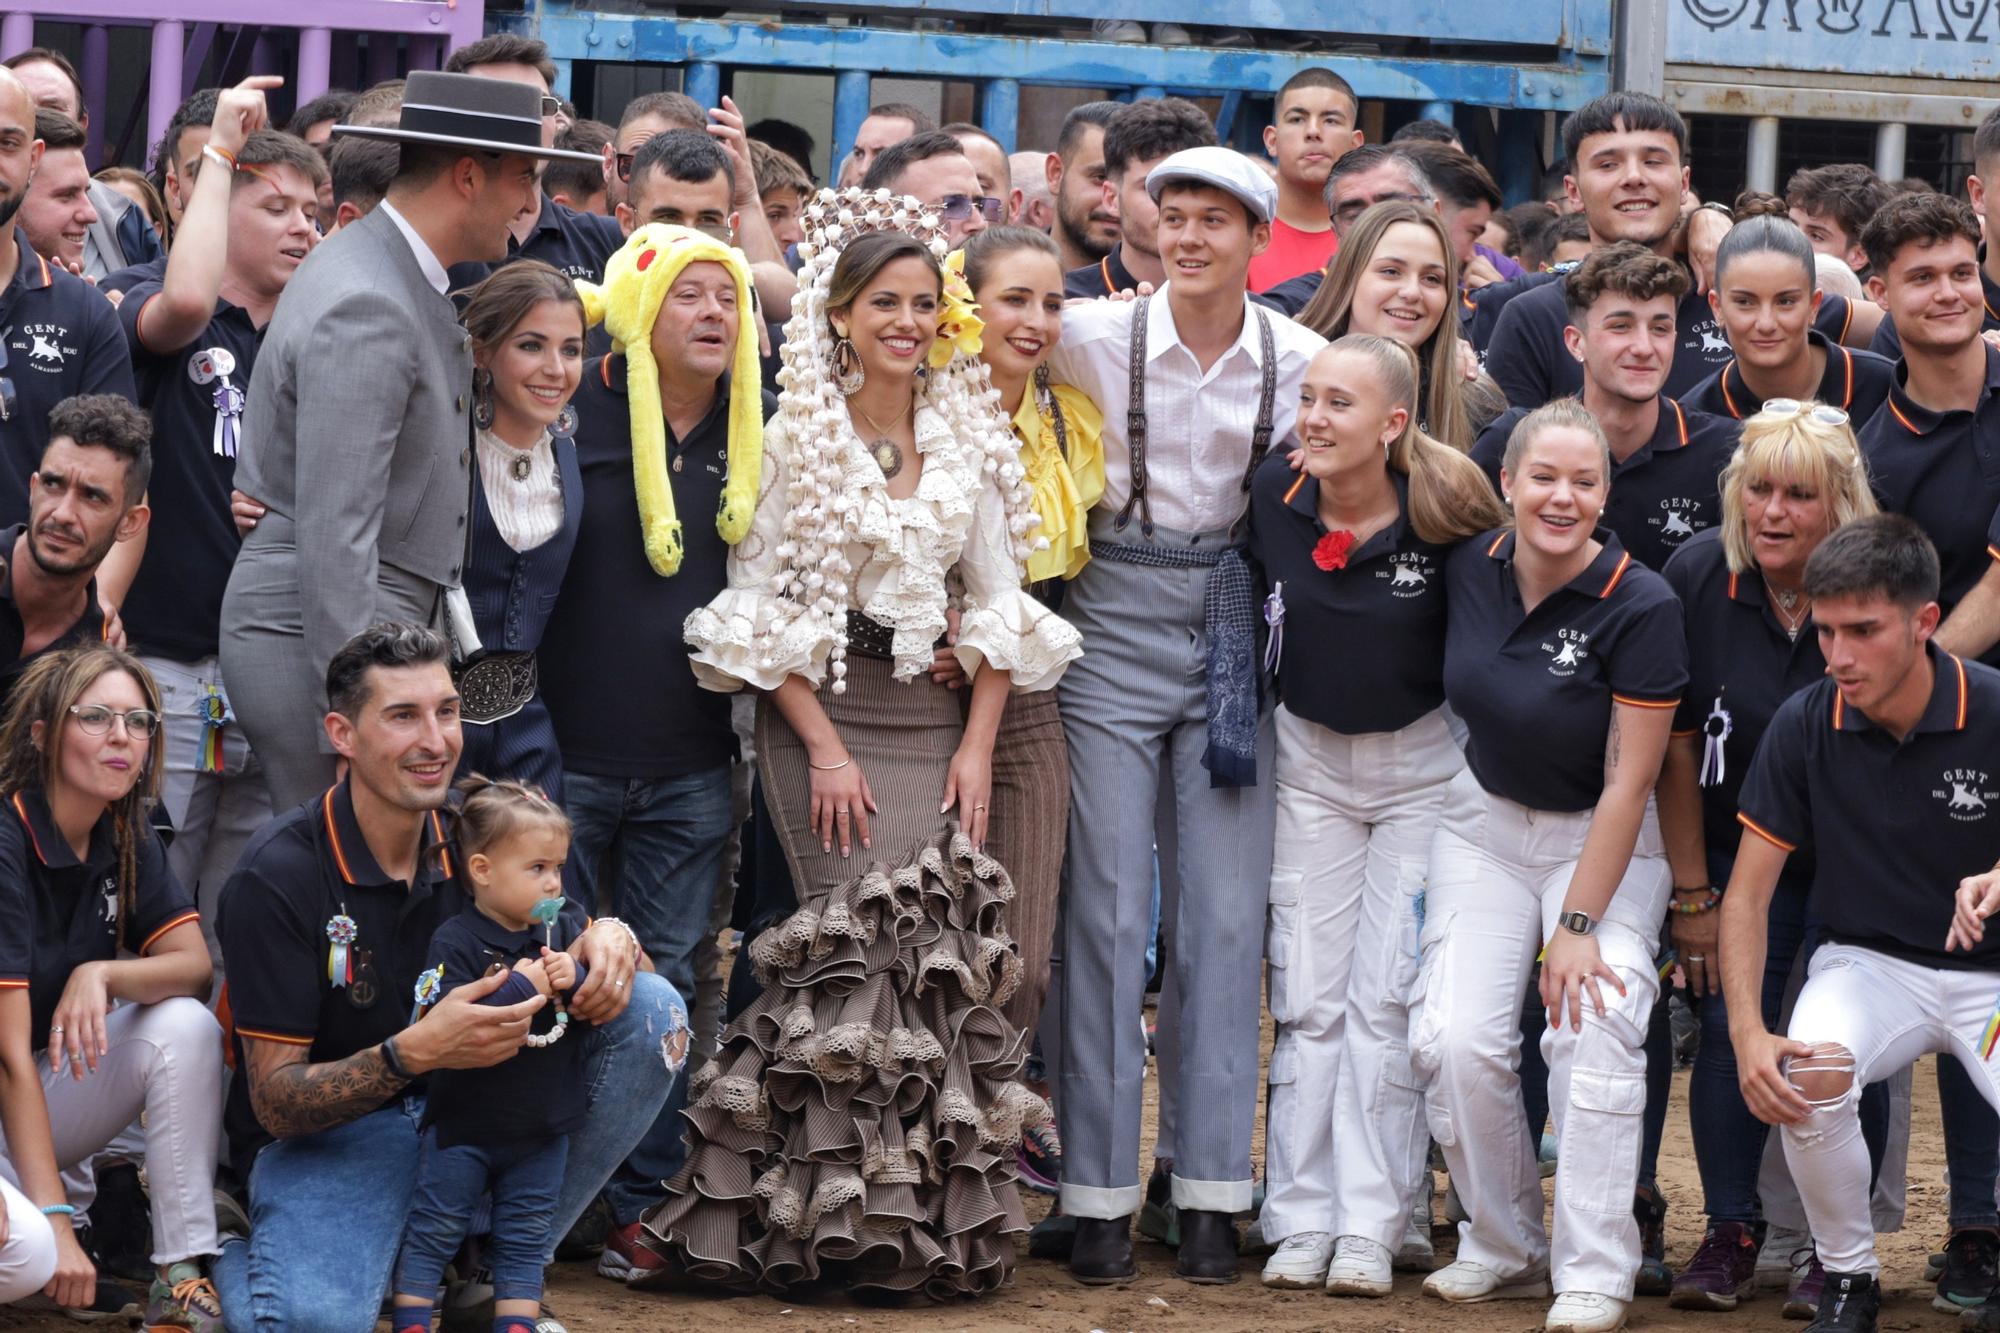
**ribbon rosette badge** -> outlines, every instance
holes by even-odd
[[[943,285],[937,320],[937,338],[926,358],[931,369],[944,369],[958,353],[975,358],[982,350],[983,321],[978,313],[978,306],[963,275],[963,251],[955,251],[945,259]]]
[[[1326,533],[1316,544],[1313,551],[1313,562],[1321,570],[1330,572],[1345,569],[1354,540],[1353,533],[1344,529]]]

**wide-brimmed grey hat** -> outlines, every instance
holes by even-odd
[[[486,152],[505,153],[602,164],[601,155],[546,147],[542,143],[541,94],[526,84],[462,74],[416,71],[407,76],[398,126],[335,125],[332,134],[435,144]]]

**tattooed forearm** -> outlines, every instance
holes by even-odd
[[[1620,761],[1621,743],[1621,728],[1617,709],[1614,705],[1609,728],[1606,752],[1605,771],[1607,784],[1614,777]]]
[[[390,1071],[379,1047],[371,1047],[339,1061],[308,1064],[306,1049],[247,1039],[245,1043],[253,1109],[263,1128],[280,1139],[313,1133],[344,1124],[372,1111],[403,1087],[407,1081]]]

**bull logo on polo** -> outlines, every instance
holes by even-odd
[[[1679,542],[1690,537],[1707,524],[1699,520],[1700,503],[1696,500],[1683,497],[1663,498],[1659,503],[1660,514],[1647,520],[1649,525],[1658,528],[1663,539]]]
[[[1943,785],[1932,790],[1933,798],[1944,802],[1945,813],[1958,822],[1974,822],[1985,818],[1992,803],[2000,800],[2000,791],[1990,787],[1988,772],[1967,768],[1945,769],[1941,776]]]
[[[102,896],[102,918],[107,930],[115,930],[118,910],[118,883],[115,876],[106,876],[100,884],[99,889]]]
[[[1396,553],[1389,558],[1387,569],[1376,569],[1375,577],[1388,580],[1388,593],[1394,597],[1405,599],[1421,596],[1428,590],[1435,571],[1434,561],[1428,556],[1420,553]]]
[[[77,355],[80,349],[71,340],[70,332],[66,326],[44,323],[21,325],[9,340],[10,349],[25,353],[26,364],[33,369],[47,373],[63,373],[68,358]]]
[[[1691,347],[1698,345],[1700,352],[1705,356],[1715,355],[1730,356],[1732,349],[1716,322],[1708,319],[1689,330],[1692,336],[1685,345]]]
[[[1575,674],[1589,654],[1586,647],[1589,637],[1587,632],[1565,629],[1556,631],[1554,642],[1544,641],[1540,646],[1546,652],[1553,654],[1548,669],[1554,676],[1567,677]]]

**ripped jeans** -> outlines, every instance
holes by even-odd
[[[268,1145],[248,1169],[252,1239],[229,1238],[213,1269],[230,1333],[373,1333],[416,1189],[422,1097],[409,1095],[346,1125]],[[657,1117],[688,1050],[687,1008],[671,984],[655,974],[640,972],[632,978],[632,999],[618,1018],[603,1026],[582,1026],[588,1106],[585,1122],[570,1138],[567,1167],[542,1258],[552,1262],[555,1246]]]
[[[1506,1279],[1538,1274],[1546,1264],[1556,1291],[1592,1292],[1630,1301],[1641,1254],[1632,1201],[1638,1170],[1646,1093],[1643,1039],[1659,986],[1653,962],[1671,878],[1650,803],[1632,858],[1594,935],[1602,957],[1627,988],[1601,987],[1608,1011],[1602,1018],[1587,1004],[1582,1031],[1542,1029],[1541,1049],[1549,1069],[1549,1099],[1562,1149],[1555,1185],[1553,1244],[1547,1231],[1536,1153],[1520,1109],[1519,1068],[1522,993],[1543,941],[1553,931],[1590,826],[1591,812],[1540,812],[1485,792],[1468,769],[1452,781],[1432,846],[1419,976],[1411,1004],[1410,1048],[1413,1071],[1426,1086],[1426,1114],[1469,1217],[1460,1227],[1459,1259],[1480,1263]]]
[[[1829,1273],[1879,1273],[1869,1207],[1870,1163],[1858,1116],[1859,1089],[1902,1070],[1926,1053],[1954,1053],[1987,1103],[2000,1106],[2000,1051],[1986,1058],[1988,1024],[1996,1016],[2000,977],[1991,969],[1934,968],[1852,944],[1826,943],[1814,955],[1793,1011],[1788,1036],[1816,1048],[1815,1055],[1788,1062],[1794,1081],[1813,1070],[1821,1081],[1845,1085],[1838,1091],[1826,1087],[1806,1120],[1781,1129],[1786,1159],[1804,1205],[1820,1260]]]

